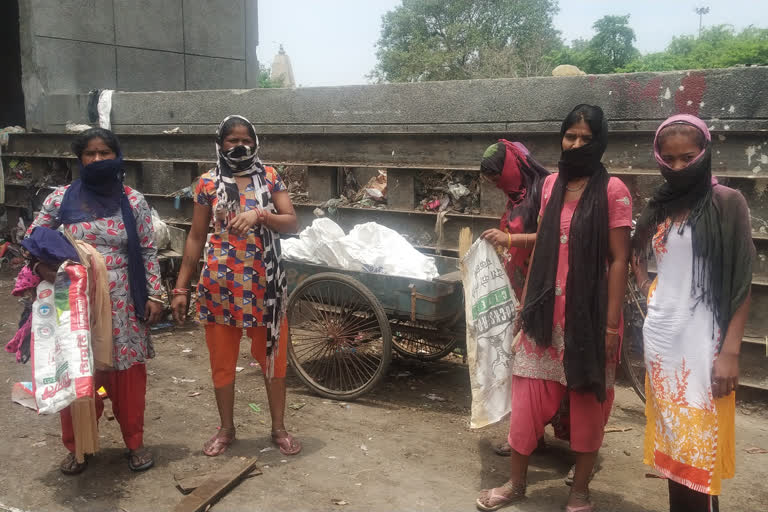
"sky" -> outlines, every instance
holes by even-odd
[[[400,4],[400,0],[259,0],[259,46],[257,52],[261,63],[269,66],[282,43],[291,60],[297,85],[304,87],[361,84],[369,83],[366,76],[376,65],[376,43],[380,33],[382,15]],[[589,39],[593,35],[592,24],[603,15],[630,15],[630,23],[637,36],[636,47],[643,53],[662,51],[675,35],[697,33],[699,18],[694,11],[695,7],[710,6],[710,13],[704,17],[704,25],[729,24],[739,30],[753,23],[768,27],[768,1],[762,0],[560,0],[560,11],[553,22],[567,42],[577,38]]]

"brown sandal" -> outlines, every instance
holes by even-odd
[[[205,443],[203,449],[203,453],[208,456],[214,457],[224,453],[235,440],[236,438],[234,429],[228,429],[220,428],[218,432]]]
[[[86,457],[83,463],[78,463],[74,453],[69,453],[65,458],[60,464],[60,470],[63,474],[68,475],[76,475],[82,473],[87,467],[87,459]]]
[[[298,454],[302,448],[300,441],[294,437],[284,429],[279,429],[272,432],[272,441],[279,449],[282,454],[286,456],[290,456]],[[280,436],[276,435],[281,432],[286,435]]]

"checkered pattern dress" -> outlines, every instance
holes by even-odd
[[[265,313],[263,303],[266,286],[265,277],[265,268],[262,259],[263,244],[261,238],[253,229],[244,237],[237,237],[229,234],[220,221],[212,218],[213,233],[210,238],[206,255],[206,260],[198,285],[199,320],[204,324],[212,323],[244,328],[266,325],[270,320]],[[200,177],[195,190],[194,199],[196,203],[210,207],[215,211],[217,201],[215,173],[211,171]],[[254,187],[252,183],[239,195],[242,212],[256,208],[257,204]],[[267,182],[271,193],[287,190],[284,183],[274,168],[266,166]]]

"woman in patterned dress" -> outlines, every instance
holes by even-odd
[[[80,163],[80,177],[70,185],[58,188],[46,198],[40,212],[28,230],[27,236],[38,226],[56,229],[62,226],[76,239],[89,243],[103,255],[108,273],[112,311],[113,337],[113,371],[95,371],[96,388],[104,386],[111,401],[115,417],[120,425],[125,443],[130,452],[129,467],[135,471],[148,470],[154,463],[153,455],[143,446],[143,432],[146,386],[146,360],[155,356],[148,327],[159,320],[162,314],[161,283],[150,210],[142,194],[123,184],[122,156],[118,140],[112,131],[96,128],[80,133],[71,146]],[[61,464],[60,469],[64,474],[78,474],[86,468],[87,462],[80,464],[75,459],[74,435],[70,411],[68,407],[60,412],[63,443],[70,452]],[[51,282],[55,280],[56,270],[41,263],[36,268],[42,278]],[[97,414],[101,416],[104,406],[102,400],[97,396]]]
[[[204,444],[203,451],[207,456],[217,456],[226,450],[235,439],[234,411],[235,377],[240,342],[244,329],[251,340],[251,353],[260,364],[264,377],[272,421],[272,440],[284,455],[296,455],[301,449],[301,443],[286,430],[284,423],[285,393],[285,375],[287,363],[287,328],[285,316],[287,289],[281,258],[279,234],[297,231],[297,220],[289,195],[281,178],[272,167],[264,166],[258,158],[258,138],[252,124],[242,116],[228,116],[218,127],[216,146],[218,162],[216,168],[200,177],[194,195],[195,204],[192,223],[172,303],[175,319],[181,324],[188,306],[188,287],[206,241],[209,225],[213,227],[198,288],[200,322],[204,323],[220,420],[220,429]]]
[[[534,252],[523,294],[521,317],[523,331],[514,349],[511,420],[508,441],[512,448],[510,480],[500,487],[483,491],[475,504],[481,510],[496,510],[525,498],[528,461],[546,425],[560,408],[563,399],[567,397],[570,446],[575,456],[574,478],[566,507],[566,512],[588,512],[592,510],[588,486],[613,401],[613,384],[621,325],[621,313],[628,269],[630,228],[632,219],[629,191],[618,178],[610,178],[601,160],[607,145],[607,123],[601,108],[589,105],[577,105],[561,125],[561,155],[558,174],[547,177],[543,183],[539,226]]]
[[[738,384],[740,347],[750,306],[752,273],[755,256],[749,211],[744,197],[737,191],[719,184],[711,175],[711,136],[705,122],[691,115],[677,115],[666,120],[657,131],[654,143],[655,157],[665,181],[657,190],[639,219],[634,242],[635,256],[633,263],[638,286],[648,297],[648,312],[643,329],[646,370],[646,426],[643,460],[668,478],[670,511],[717,511],[722,480],[735,476],[735,390]],[[655,258],[658,275],[652,281],[648,274],[647,259],[651,249]]]

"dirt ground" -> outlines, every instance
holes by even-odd
[[[258,368],[252,367],[245,343],[237,381],[236,420],[239,440],[230,451],[216,460],[203,455],[200,448],[218,424],[202,330],[161,333],[154,338],[158,357],[150,362],[145,432],[145,442],[155,453],[156,467],[138,475],[128,469],[118,424],[101,418],[101,451],[82,475],[70,478],[59,473],[57,465],[66,453],[61,443],[58,416],[41,416],[7,399],[0,401],[1,452],[4,463],[0,469],[0,511],[171,511],[182,496],[175,487],[173,474],[189,470],[210,471],[234,456],[259,456],[263,474],[245,480],[212,508],[215,512],[240,511],[311,510],[315,511],[416,510],[472,511],[478,490],[505,482],[508,461],[492,453],[492,443],[505,437],[505,425],[500,424],[475,432],[468,428],[470,399],[467,369],[459,359],[424,364],[395,358],[388,376],[375,392],[353,403],[342,404],[308,394],[297,379],[289,376],[288,395],[287,424],[304,442],[303,453],[288,459],[269,446],[269,418],[263,384]],[[600,470],[591,487],[598,510],[634,512],[666,510],[666,482],[646,476],[648,469],[640,462],[644,420],[641,402],[629,388],[619,388],[610,426],[632,428],[626,432],[608,433],[601,451]],[[768,448],[768,423],[760,408],[741,404],[737,428],[737,477],[725,484],[721,510],[761,511],[768,510],[768,454],[748,454],[748,447]],[[566,445],[548,437],[550,447],[532,457],[527,501],[511,511],[562,511],[569,490],[562,482],[572,460]],[[20,306],[10,295],[12,279],[4,274],[0,278],[0,338],[5,343],[14,332]],[[13,382],[30,380],[30,366],[16,364],[11,355],[3,353],[0,374],[9,398]],[[424,395],[434,393],[446,401],[432,401]],[[261,412],[252,411],[248,403],[259,404]]]

